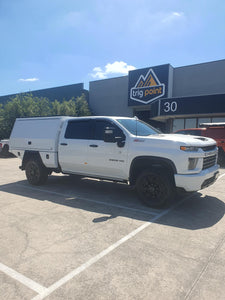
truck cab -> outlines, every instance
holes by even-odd
[[[106,118],[80,118],[67,120],[63,125],[59,138],[58,157],[62,171],[65,173],[78,173],[91,176],[99,176],[103,178],[109,178],[122,181],[126,178],[127,180],[127,159],[129,143],[129,140],[126,132],[121,129],[114,121]],[[113,140],[107,140],[107,131],[112,132]]]

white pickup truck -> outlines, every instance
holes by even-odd
[[[148,205],[154,207],[161,207],[168,203],[177,187],[187,191],[197,191],[210,185],[217,180],[219,167],[217,163],[218,150],[215,141],[210,138],[172,134],[162,134],[152,127],[136,118],[114,117],[42,117],[38,118],[24,118],[16,119],[10,138],[9,145],[11,152],[22,159],[21,169],[25,171],[29,184],[36,185],[44,184],[51,172],[61,172],[65,174],[78,174],[83,176],[92,177],[127,183],[135,187],[141,199]]]

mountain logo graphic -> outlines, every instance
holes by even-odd
[[[160,83],[160,82],[153,70],[154,69],[149,69],[145,77],[142,75],[139,77],[134,87],[131,88],[130,93],[130,97],[131,99],[145,104],[149,104],[150,103],[154,100],[161,97],[165,94],[165,85]]]

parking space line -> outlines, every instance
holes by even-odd
[[[38,293],[40,293],[39,294],[44,292],[47,291],[47,288],[46,288],[32,280],[28,278],[14,270],[1,263],[0,264],[0,271],[1,271],[10,277],[18,281],[29,288]]]
[[[147,210],[137,209],[139,208],[133,208],[121,205],[119,205],[102,201],[95,200],[88,198],[80,196],[76,196],[75,195],[74,200],[81,200],[93,203],[111,207],[128,210],[130,211],[147,214],[150,215],[157,216],[161,211],[162,210],[157,210],[151,209],[151,211]],[[57,192],[52,191],[38,188],[30,186],[23,184],[17,184],[18,186],[22,186],[27,188],[33,190],[46,193],[53,194],[59,196],[67,197],[71,197],[71,195]],[[145,207],[148,209],[150,208]]]
[[[225,173],[221,175],[217,178],[220,179],[221,179],[224,175],[225,177]]]
[[[155,216],[150,222],[146,222],[116,242],[83,264],[79,267],[75,269],[65,276],[50,286],[44,291],[40,293],[31,300],[41,300],[53,293],[55,291],[63,285],[81,273],[107,255],[124,243],[129,240],[148,227],[160,218],[168,213],[173,210],[182,203],[189,198],[191,198],[195,193],[184,198],[179,202]]]

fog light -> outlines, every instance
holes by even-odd
[[[189,158],[189,162],[188,169],[191,170],[195,169],[198,161],[198,158]]]

